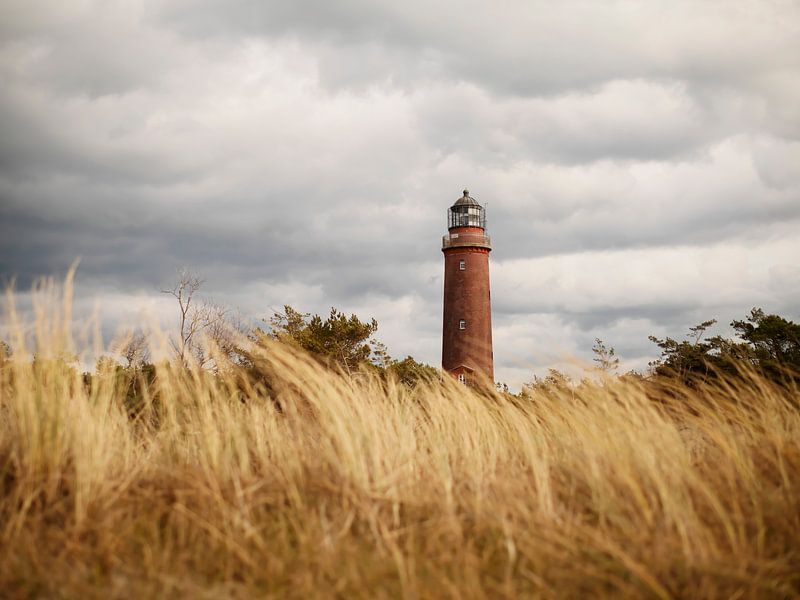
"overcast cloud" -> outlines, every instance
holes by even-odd
[[[315,313],[333,306],[379,320],[379,335],[396,357],[409,354],[438,366],[440,355],[442,272],[440,237],[445,231],[445,211],[465,185],[489,209],[497,378],[515,386],[572,355],[587,360],[595,336],[616,347],[626,367],[641,368],[656,354],[646,335],[680,334],[700,320],[741,318],[753,305],[797,319],[800,312],[800,3],[792,1],[620,2],[433,2],[208,0],[196,1],[5,0],[0,5],[0,277],[26,288],[37,275],[60,274],[80,255],[78,306],[101,302],[107,329],[141,318],[142,309],[166,316],[172,307],[158,292],[182,265],[206,274],[206,293],[257,320],[285,302]]]

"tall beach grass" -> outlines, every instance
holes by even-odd
[[[491,392],[474,391],[448,380],[410,388],[365,373],[350,378],[324,370],[313,360],[281,344],[265,349],[259,362],[274,381],[269,392],[234,367],[216,373],[164,362],[135,416],[124,403],[125,391],[112,372],[99,372],[88,382],[59,358],[76,352],[68,303],[53,285],[40,290],[32,320],[14,313],[10,294],[3,325],[16,352],[0,369],[0,596],[12,598],[252,598],[784,598],[800,596],[800,415],[797,390],[777,387],[755,376],[726,386],[665,390],[653,398],[653,388],[639,382],[614,380],[522,400]]]

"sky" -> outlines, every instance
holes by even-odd
[[[446,210],[465,188],[486,207],[492,240],[491,271],[496,379],[515,387],[550,368],[590,360],[595,337],[616,348],[624,369],[644,369],[659,354],[647,335],[682,337],[690,325],[716,317],[720,334],[755,306],[797,320],[800,316],[800,7],[799,1],[425,1],[111,0],[0,0],[0,282],[14,281],[22,300],[37,276],[62,276],[78,256],[77,313],[100,306],[105,335],[152,314],[169,325],[176,317],[174,301],[160,292],[183,266],[205,276],[204,294],[257,322],[285,304],[324,315],[331,306],[379,321],[378,336],[393,354],[440,365],[443,270],[440,238],[446,231]]]

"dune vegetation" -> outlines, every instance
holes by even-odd
[[[15,314],[11,295],[2,326],[15,353],[0,362],[0,596],[12,598],[505,598],[783,598],[800,596],[800,396],[796,387],[767,381],[753,372],[696,386],[654,385],[637,378],[610,378],[573,387],[534,390],[526,397],[465,387],[444,377],[409,386],[367,370],[349,374],[331,370],[286,343],[266,344],[247,373],[234,364],[206,370],[177,360],[155,364],[155,377],[138,385],[142,402],[133,409],[127,400],[130,383],[109,366],[88,378],[62,357],[76,353],[68,300],[56,300],[51,290],[40,297],[32,321]],[[271,383],[262,385],[253,368]]]

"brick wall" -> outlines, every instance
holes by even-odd
[[[486,377],[493,382],[493,363],[490,294],[489,263],[489,249],[472,247],[450,247],[443,250],[445,261],[442,363],[443,369],[452,373],[458,373],[463,365],[474,371],[474,377],[481,378]],[[460,263],[463,259],[466,269],[460,270]],[[460,329],[460,323],[463,319],[466,328]]]

